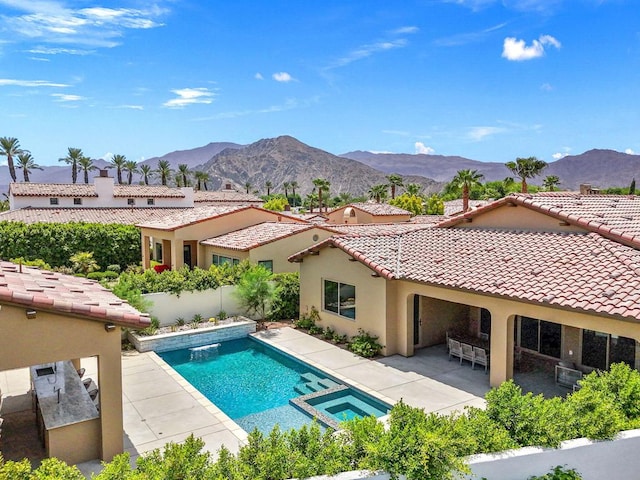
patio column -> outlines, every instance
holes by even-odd
[[[122,376],[120,342],[121,329],[116,327],[115,331],[105,334],[112,336],[117,343],[117,348],[111,348],[98,356],[98,373],[100,408],[101,434],[102,438],[101,447],[101,459],[108,462],[116,455],[123,452],[123,408],[122,385]]]
[[[184,241],[176,239],[172,241],[171,250],[171,270],[177,270],[182,267],[184,263],[183,256],[184,254],[183,249]]]
[[[505,381],[513,377],[514,327],[514,316],[506,312],[494,311],[492,310],[490,346],[490,386],[497,387]]]
[[[146,235],[142,235],[142,246],[141,244],[142,252],[142,265],[144,270],[150,269],[150,244],[151,238]]]

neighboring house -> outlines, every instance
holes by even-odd
[[[109,224],[135,225],[151,218],[158,218],[183,212],[191,209],[179,208],[57,208],[34,208],[29,207],[16,210],[12,210],[0,213],[0,221],[14,221],[28,224],[37,223],[62,223],[77,222]]]
[[[455,200],[444,201],[444,216],[451,216],[458,215],[463,213],[463,199],[455,199]],[[469,208],[473,210],[491,203],[491,200],[469,200]]]
[[[241,191],[235,190],[231,184],[226,184],[224,189],[217,191],[212,191],[200,190],[195,192],[194,197],[194,206],[219,205],[247,205],[262,206],[264,202],[261,198],[255,195]]]
[[[324,214],[329,224],[359,224],[382,223],[394,223],[409,222],[412,215],[409,211],[384,203],[355,203],[337,208],[328,213]]]
[[[313,244],[326,239],[334,233],[330,229],[311,224],[275,222],[271,221],[254,225],[201,241],[200,243],[204,248],[204,269],[213,264],[234,263],[247,259],[253,263],[262,265],[274,273],[298,271],[298,265],[287,262],[289,256]]]
[[[185,265],[192,267],[208,268],[214,259],[207,254],[208,246],[200,244],[202,241],[247,227],[267,222],[297,223],[306,225],[308,223],[290,216],[253,206],[205,206],[186,210],[175,214],[147,221],[136,225],[141,229],[143,268],[148,269],[152,259],[168,266],[173,269],[178,269]]]
[[[0,261],[0,371],[29,367],[42,366],[43,370],[33,368],[33,379],[38,396],[34,398],[34,422],[40,422],[48,455],[72,464],[100,458],[110,462],[115,455],[123,452],[123,423],[121,349],[121,328],[143,328],[149,325],[150,319],[94,281]],[[94,383],[99,387],[93,400],[76,372],[81,358],[97,357],[98,376]],[[2,442],[12,442],[5,431]]]
[[[447,333],[456,332],[476,337],[489,336],[491,363],[489,382],[494,387],[513,376],[514,362],[526,354],[547,363],[565,361],[583,369],[606,368],[613,362],[625,361],[637,369],[640,365],[640,197],[565,194],[513,195],[440,223],[420,230],[369,235],[332,237],[291,257],[291,261],[300,262],[301,312],[318,307],[323,325],[353,336],[360,328],[378,336],[386,354],[413,355],[415,349],[445,342]]]

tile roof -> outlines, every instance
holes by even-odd
[[[9,189],[11,195],[16,196],[29,196],[52,197],[98,197],[93,184],[46,184],[26,182],[20,183],[15,182],[10,184]]]
[[[513,194],[478,209],[442,222],[438,226],[453,226],[467,218],[482,214],[483,212],[497,208],[509,203],[526,207],[566,222],[583,228],[624,244],[640,249],[640,196],[626,195],[604,195],[594,194],[584,195],[572,192],[549,192],[542,194]]]
[[[388,216],[403,215],[412,216],[411,212],[408,211],[401,208],[384,203],[362,202],[364,203],[353,203],[333,210],[332,213],[336,211],[343,210],[349,207],[368,213],[374,216]]]
[[[241,251],[247,251],[253,248],[279,240],[317,227],[311,224],[272,222],[265,222],[222,235],[204,240],[200,242],[201,244],[211,246]]]
[[[463,212],[463,199],[453,199],[455,200],[444,201],[444,216],[450,216],[460,214]],[[489,200],[469,200],[469,208],[474,209],[479,208],[491,203]]]
[[[255,195],[242,192],[238,192],[233,190],[209,191],[204,191],[200,190],[195,192],[194,197],[195,204],[206,203],[204,202],[213,204],[222,202],[231,203],[261,204],[265,202],[259,197]]]
[[[444,215],[416,215],[410,220],[414,223],[425,224],[433,225],[441,222],[449,218],[448,216]]]
[[[160,185],[131,185],[115,184],[113,188],[113,197],[124,197],[129,198],[133,197],[156,198],[185,198],[185,194],[180,188],[176,188]]]
[[[229,214],[254,207],[239,205],[218,205],[214,206],[204,206],[185,209],[177,213],[146,221],[136,225],[143,228],[150,228],[169,231],[184,227]]]
[[[429,224],[419,223],[373,223],[369,224],[328,224],[323,226],[342,235],[359,236],[366,236],[384,234],[400,234],[408,231],[412,231],[429,227]]]
[[[8,262],[0,261],[0,303],[4,303],[41,310],[54,312],[62,315],[69,314],[107,322],[111,322],[127,327],[143,328],[149,325],[150,321],[147,314],[142,314],[126,302],[95,281],[25,266],[21,266]]]
[[[449,229],[433,227],[397,235],[357,236],[333,237],[290,257],[292,262],[329,245],[339,248],[387,279],[400,279],[545,305],[629,319],[640,320],[640,251],[609,240],[595,233],[560,233],[479,229]]]
[[[75,207],[63,208],[36,208],[29,207],[0,213],[0,221],[20,221],[28,224],[37,223],[60,223],[79,222],[109,224],[135,225],[151,218],[158,218],[183,212],[192,208],[157,208],[153,207],[135,208],[79,208]]]

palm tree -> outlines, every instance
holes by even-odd
[[[421,185],[417,183],[410,183],[405,186],[406,193],[413,196],[419,196],[422,189]]]
[[[297,200],[296,197],[296,191],[295,191],[299,186],[298,182],[296,181],[292,181],[290,182],[289,183],[289,187],[291,188],[292,192],[292,199],[294,204],[295,204]],[[297,205],[292,205],[295,206]]]
[[[313,213],[314,204],[318,202],[319,199],[318,196],[315,192],[311,192],[306,196],[305,201],[309,206],[309,209],[310,213]]]
[[[179,164],[177,174],[181,176],[182,184],[182,186],[187,187],[189,184],[189,177],[191,173],[188,164]]]
[[[174,175],[174,181],[175,185],[177,188],[181,188],[183,185],[182,181],[184,180],[179,172],[175,172]]]
[[[68,152],[66,157],[58,159],[61,161],[71,165],[72,171],[72,183],[76,184],[77,180],[78,168],[78,163],[79,159],[83,157],[83,153],[81,149],[73,147],[68,147]]]
[[[246,192],[248,195],[252,187],[252,184],[248,181],[246,181],[244,185],[244,186],[246,190]]]
[[[285,193],[285,198],[288,198],[288,190],[290,187],[290,182],[286,181],[283,183],[284,195]]]
[[[18,155],[24,152],[24,150],[20,148],[19,142],[17,138],[9,137],[0,137],[0,156],[7,156],[7,161],[9,172],[13,182],[17,182],[16,172],[13,160],[13,157]]]
[[[118,184],[122,184],[122,172],[124,168],[127,161],[126,156],[119,154],[114,154],[109,164],[109,168],[116,168]]]
[[[160,176],[162,185],[166,186],[168,179],[171,175],[172,171],[170,163],[168,160],[158,160],[158,166],[156,171]]]
[[[378,184],[373,186],[369,189],[368,194],[369,198],[374,200],[378,203],[380,203],[387,198],[388,186],[387,184]]]
[[[391,198],[395,200],[396,188],[397,187],[403,186],[403,181],[402,177],[398,174],[391,174],[386,177],[389,182],[389,184],[391,188]]]
[[[83,156],[77,161],[79,170],[83,172],[84,178],[84,183],[87,184],[89,183],[89,172],[97,169],[97,167],[93,164],[93,160],[89,157]]]
[[[561,182],[558,176],[554,175],[550,175],[545,177],[543,181],[543,186],[546,190],[551,191],[555,191],[558,186]]]
[[[267,181],[265,184],[265,186],[267,190],[267,196],[271,195],[270,194],[271,188],[273,188],[273,185],[271,181]]]
[[[202,189],[202,185],[204,185],[204,191],[208,190],[207,187],[207,183],[210,179],[210,175],[206,172],[202,171],[194,171],[194,176],[197,182],[197,190],[201,190]]]
[[[322,212],[323,200],[323,191],[329,193],[330,183],[327,179],[321,178],[317,178],[312,180],[313,184],[317,190],[318,194],[319,211]],[[325,204],[325,211],[327,211],[327,208]]]
[[[481,185],[481,180],[484,176],[476,170],[465,169],[463,170],[459,170],[451,183],[456,188],[462,190],[463,212],[467,212],[469,209],[469,198],[470,190],[475,186]]]
[[[123,167],[123,171],[127,172],[128,174],[128,184],[131,185],[133,180],[133,175],[134,173],[138,173],[138,167],[137,162],[132,160],[127,160],[129,161],[126,161]]]
[[[527,158],[516,158],[515,162],[513,161],[507,162],[505,165],[512,173],[521,178],[521,193],[528,193],[527,179],[538,176],[547,165],[545,161],[537,159],[536,157],[529,157]]]
[[[39,170],[43,170],[43,168],[36,164],[30,152],[24,151],[18,155],[18,163],[19,167],[23,169],[24,182],[30,182],[29,177],[29,173],[35,169]]]
[[[154,172],[151,166],[147,164],[144,164],[140,165],[140,172],[143,177],[144,184],[147,185],[149,184],[149,180],[153,175]]]

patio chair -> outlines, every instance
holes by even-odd
[[[79,377],[80,378],[82,378],[84,375],[86,371],[86,369],[85,368],[81,368],[76,370]]]
[[[474,359],[473,348],[471,345],[465,343],[461,343],[461,350],[460,363],[462,366],[463,360],[467,360],[471,362],[473,366],[473,363]]]
[[[473,346],[473,356],[472,369],[475,369],[475,363],[485,367],[485,373],[487,373],[488,365],[488,357],[485,349]]]
[[[462,351],[460,342],[456,340],[449,338],[449,359],[450,361],[452,356],[460,358],[462,357]]]

